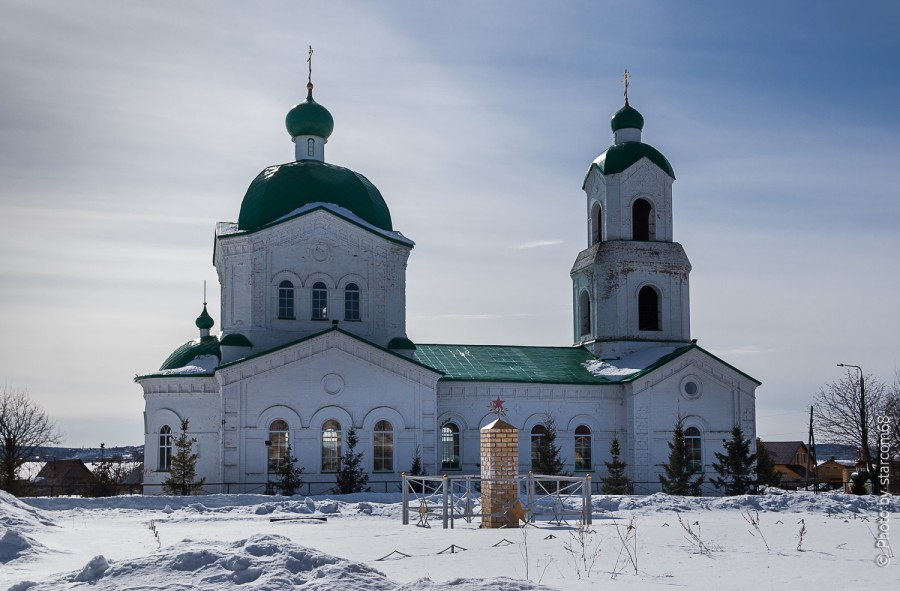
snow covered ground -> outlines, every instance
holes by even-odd
[[[434,517],[429,528],[401,524],[400,494],[367,494],[314,498],[225,495],[194,497],[37,498],[21,500],[0,492],[0,589],[20,590],[95,589],[185,590],[190,589],[440,590],[615,589],[689,588],[704,589],[835,589],[844,586],[895,588],[900,581],[900,557],[878,567],[875,557],[887,551],[876,548],[879,510],[889,511],[893,545],[900,544],[900,501],[879,506],[873,498],[803,493],[725,498],[682,498],[659,494],[647,497],[593,497],[593,527],[580,531],[576,525],[542,522],[524,529],[479,530],[476,523],[456,522],[453,530],[443,530]]]

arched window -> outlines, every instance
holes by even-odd
[[[158,471],[168,471],[171,466],[171,457],[173,449],[173,437],[171,429],[168,425],[164,425],[159,429],[158,454]]]
[[[322,282],[316,282],[312,288],[312,320],[324,320],[328,318],[327,311],[327,301],[328,297],[326,285]]]
[[[344,296],[345,294],[345,321],[360,321],[360,291],[358,285],[354,283],[350,283],[345,288]]]
[[[289,426],[284,420],[275,420],[270,424],[267,445],[268,455],[267,470],[270,473],[275,473],[287,459]]]
[[[342,440],[340,423],[332,419],[328,419],[322,426],[322,455],[321,472],[336,472],[339,468],[341,453],[341,448]]]
[[[660,330],[660,313],[659,296],[656,290],[650,286],[645,286],[640,289],[638,296],[638,312],[639,316],[638,323],[638,329],[644,331],[656,331]]]
[[[595,244],[602,241],[602,207],[597,203],[592,213],[590,222],[591,224],[591,245]]]
[[[591,318],[590,299],[586,290],[583,290],[579,297],[579,304],[578,304],[580,320],[580,336],[585,336],[591,334]]]
[[[445,470],[459,470],[461,465],[460,458],[460,436],[459,427],[453,423],[445,423],[441,429],[441,468]]]
[[[632,239],[636,241],[648,241],[655,239],[655,225],[653,217],[653,209],[651,203],[644,199],[637,199],[634,203],[632,209]]]
[[[546,427],[542,424],[538,424],[533,427],[530,434],[531,452],[531,464],[533,470],[537,468],[541,461],[541,456],[547,434],[548,433]]]
[[[376,423],[374,431],[373,452],[373,468],[375,472],[393,472],[393,431],[391,423],[385,420],[381,420]]]
[[[278,293],[278,319],[295,319],[294,292],[294,285],[289,281],[285,280],[279,284]]]
[[[311,157],[315,155],[315,143],[313,138],[308,138],[307,143],[307,150],[308,156],[310,156]]]
[[[575,431],[575,471],[590,471],[592,468],[592,437],[590,428],[585,425],[579,425]]]
[[[685,430],[684,435],[685,444],[693,471],[699,473],[703,472],[702,449],[702,438],[699,429],[695,427],[690,427]]]

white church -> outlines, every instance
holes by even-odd
[[[545,414],[552,414],[566,470],[576,475],[605,476],[611,440],[618,437],[636,494],[656,492],[676,416],[683,416],[686,439],[699,472],[712,472],[713,457],[736,424],[755,441],[755,389],[761,383],[700,347],[690,338],[689,261],[683,247],[673,239],[673,167],[659,151],[642,141],[643,116],[627,102],[612,118],[613,144],[590,164],[584,181],[586,246],[572,266],[573,345],[567,346],[454,345],[415,343],[408,338],[406,323],[406,268],[415,243],[393,227],[389,207],[378,189],[363,174],[325,161],[325,147],[335,125],[331,113],[314,100],[310,82],[306,100],[290,109],[285,124],[295,147],[293,161],[267,167],[249,184],[236,221],[216,225],[214,259],[221,289],[220,332],[213,334],[214,321],[205,307],[195,322],[200,335],[176,349],[157,371],[136,376],[145,398],[145,493],[160,494],[182,419],[187,419],[207,492],[261,492],[281,463],[289,443],[313,495],[331,489],[349,428],[355,428],[372,490],[393,490],[418,451],[428,474],[479,474],[479,429],[494,419],[490,401],[504,400],[507,421],[520,429],[519,470],[531,469],[532,447],[540,445]]]

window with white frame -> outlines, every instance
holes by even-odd
[[[447,470],[457,470],[461,468],[460,453],[460,431],[458,426],[453,423],[445,423],[441,429],[441,468]]]
[[[373,435],[373,470],[376,472],[393,472],[393,431],[392,424],[386,420],[381,420],[376,423]]]
[[[592,436],[590,428],[585,425],[581,425],[576,428],[574,445],[575,451],[575,471],[590,471],[592,468]]]
[[[173,437],[171,428],[166,424],[159,429],[158,452],[158,471],[166,471],[170,470],[171,464],[171,459],[173,448]]]
[[[533,469],[540,463],[541,459],[542,449],[546,442],[546,438],[548,434],[547,428],[542,424],[538,424],[533,427],[530,432],[531,454],[531,464]]]
[[[344,296],[345,310],[344,321],[358,321],[361,319],[360,312],[360,291],[358,285],[354,283],[349,283],[345,288]]]
[[[322,282],[316,282],[312,288],[312,320],[325,320],[328,318],[327,305],[328,294],[326,285]]]
[[[295,319],[295,294],[294,285],[289,281],[285,280],[279,284],[278,293],[278,319]]]
[[[286,421],[278,419],[272,422],[269,428],[268,441],[268,454],[267,471],[270,473],[276,473],[287,460],[287,456],[289,440],[289,427]]]
[[[690,464],[693,472],[698,473],[703,472],[702,447],[702,436],[700,430],[695,427],[690,427],[685,430],[684,435],[685,444],[688,454]]]
[[[322,456],[321,467],[321,472],[336,472],[339,468],[340,463],[342,439],[340,422],[329,418],[322,426],[321,443],[321,452]]]
[[[313,138],[308,138],[307,143],[307,155],[311,157],[315,156],[315,143]]]

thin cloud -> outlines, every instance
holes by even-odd
[[[521,243],[513,246],[512,248],[518,250],[539,248],[564,244],[562,240],[536,240],[538,241],[533,241]]]

